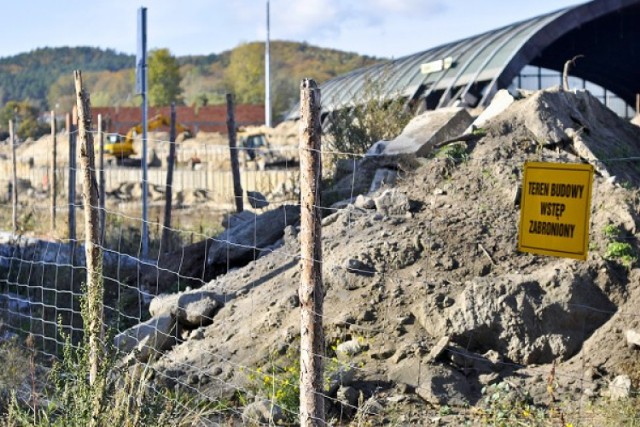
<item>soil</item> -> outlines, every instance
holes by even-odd
[[[585,402],[605,397],[609,380],[622,373],[639,378],[628,366],[639,366],[640,352],[625,341],[626,330],[639,331],[640,275],[637,259],[639,253],[640,171],[637,160],[640,150],[640,128],[618,118],[587,93],[549,90],[525,95],[483,127],[484,136],[463,145],[455,158],[440,155],[416,161],[420,165],[411,171],[401,167],[395,189],[384,188],[336,211],[323,220],[324,328],[328,367],[335,360],[347,361],[355,377],[346,385],[360,395],[359,403],[337,403],[335,389],[329,397],[329,416],[337,422],[348,423],[354,412],[374,425],[394,423],[402,425],[423,424],[432,419],[436,425],[459,425],[472,420],[484,403],[482,389],[503,381],[519,393],[531,395],[534,403],[547,408],[562,401],[566,420],[588,418]],[[297,349],[299,337],[299,246],[296,227],[287,227],[282,247],[210,282],[202,287],[224,296],[225,303],[209,326],[183,334],[184,340],[154,363],[159,382],[198,391],[198,396],[233,399],[241,391],[251,400],[257,389],[251,373],[287,364],[287,354]],[[592,199],[589,252],[586,261],[540,256],[517,251],[520,200],[517,196],[525,161],[592,163],[596,168]],[[626,261],[606,253],[611,242],[629,243],[632,255]],[[338,349],[344,342],[360,343],[346,358]],[[391,200],[392,210],[373,207],[381,195]],[[380,409],[366,412],[364,402]]]

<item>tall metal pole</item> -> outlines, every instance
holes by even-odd
[[[265,61],[265,125],[272,128],[271,105],[271,99],[270,76],[270,13],[269,0],[267,0],[266,5],[266,28]]]
[[[148,227],[148,185],[147,162],[147,131],[148,127],[147,122],[148,105],[147,92],[147,29],[146,8],[142,6],[139,10],[138,21],[139,27],[138,62],[137,67],[139,82],[139,88],[142,98],[142,227],[141,258],[146,259],[148,256],[149,234]]]

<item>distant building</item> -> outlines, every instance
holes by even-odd
[[[195,134],[201,131],[227,133],[226,119],[227,115],[226,105],[213,105],[200,107],[176,106],[176,112],[177,122],[188,128]],[[141,123],[142,117],[141,107],[92,107],[93,123],[97,124],[97,114],[102,114],[105,130],[109,132],[124,134],[132,127]],[[235,105],[235,118],[237,126],[264,125],[264,105]],[[170,118],[170,107],[150,107],[148,111],[148,117],[152,117],[158,113]]]
[[[562,72],[565,62],[579,55],[583,55],[570,70],[570,86],[574,88],[587,88],[620,115],[632,118],[636,94],[640,92],[640,46],[640,0],[597,0],[553,12],[388,62],[360,69],[327,81],[320,86],[323,115],[358,103],[359,95],[368,80],[375,80],[381,85],[383,97],[394,98],[403,97],[420,111],[456,105],[471,107],[486,106],[498,90],[519,88],[536,89],[561,84]],[[289,120],[298,117],[299,107],[295,107],[288,115]],[[416,38],[422,29],[416,28]]]

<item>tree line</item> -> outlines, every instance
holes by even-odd
[[[24,125],[18,132],[20,138],[35,137],[46,131],[45,126],[39,126],[37,118],[40,113],[51,110],[62,112],[70,111],[75,99],[72,73],[73,69],[81,69],[93,106],[140,106],[140,99],[134,94],[135,78],[135,57],[112,50],[89,47],[39,48],[28,53],[0,59],[0,140],[9,120],[13,119]],[[179,105],[205,106],[225,103],[225,93],[233,93],[237,103],[260,104],[264,103],[264,42],[243,43],[232,50],[217,54],[176,57],[167,49],[151,50],[148,60],[148,98],[151,106],[160,106],[175,102]],[[304,43],[271,41],[272,106],[274,119],[282,118],[297,101],[299,83],[302,78],[309,77],[321,82],[354,69],[376,63],[378,59],[347,52],[316,47]]]

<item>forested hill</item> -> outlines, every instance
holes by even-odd
[[[46,106],[49,88],[63,74],[71,74],[73,70],[78,69],[89,71],[116,71],[130,68],[135,61],[134,56],[115,52],[110,49],[105,50],[88,47],[63,47],[59,48],[42,48],[10,57],[0,58],[0,99],[3,104],[10,100],[30,100],[42,107]]]
[[[11,100],[22,101],[27,100],[39,109],[69,108],[73,101],[72,70],[77,69],[83,70],[83,77],[91,96],[92,104],[96,106],[117,106],[136,105],[140,102],[133,96],[135,57],[112,50],[87,47],[64,47],[60,48],[43,48],[10,57],[0,58],[0,101],[3,105]],[[244,43],[229,51],[207,55],[177,57],[181,75],[182,102],[188,105],[199,105],[223,103],[225,92],[234,92],[238,103],[260,103],[264,98],[264,42]],[[275,115],[283,113],[297,98],[300,79],[306,77],[314,78],[320,83],[328,79],[351,70],[375,63],[378,59],[341,51],[316,47],[303,43],[280,41],[271,41],[272,100]]]

